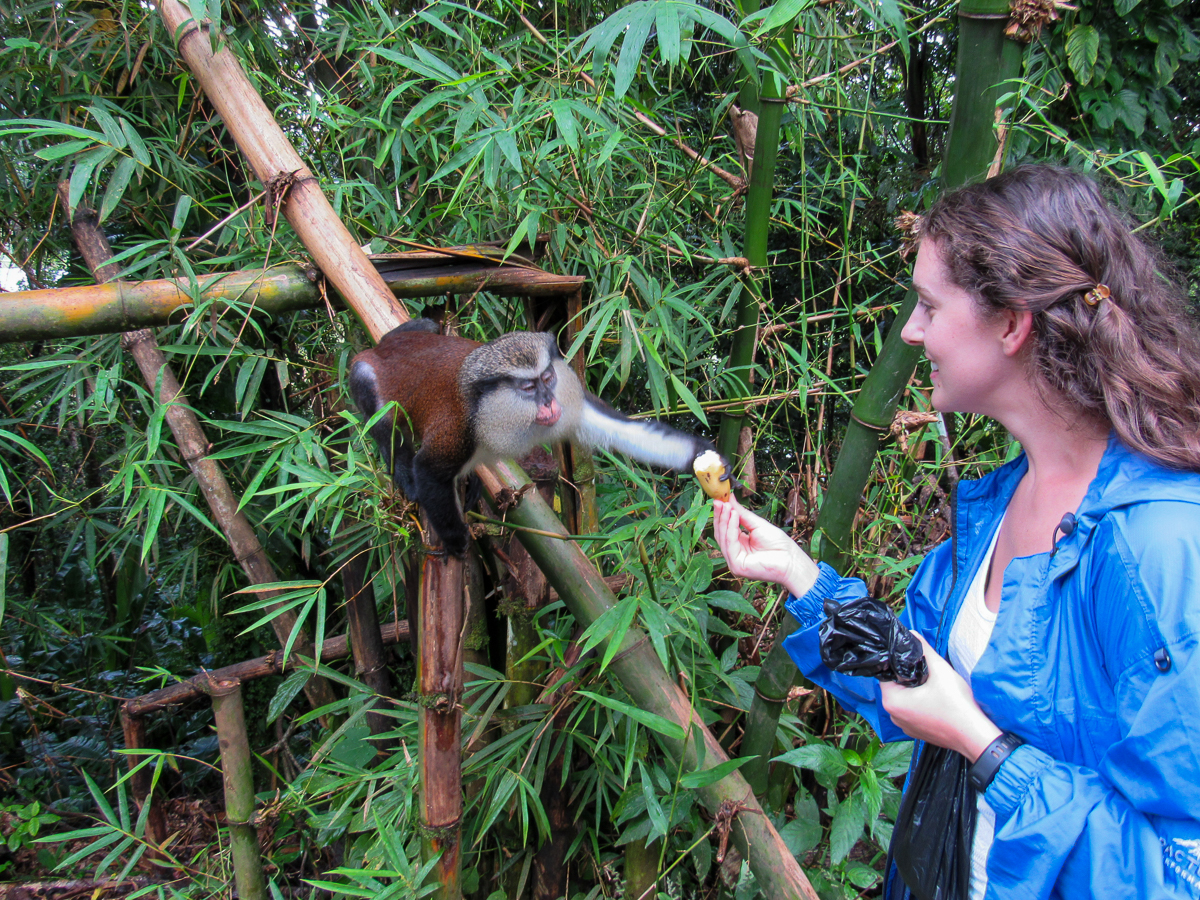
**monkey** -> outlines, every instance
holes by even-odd
[[[441,333],[433,320],[415,318],[388,332],[375,348],[356,354],[349,367],[348,388],[361,414],[369,419],[392,401],[397,405],[369,429],[397,487],[425,511],[447,554],[464,555],[469,536],[457,490],[458,479],[480,465],[523,455],[539,445],[573,440],[585,446],[619,451],[641,462],[668,469],[687,470],[696,456],[713,448],[709,441],[677,430],[658,421],[633,421],[586,390],[560,353],[553,334],[511,331],[485,344]]]

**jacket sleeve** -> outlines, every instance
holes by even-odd
[[[816,684],[832,693],[843,707],[862,716],[884,743],[911,739],[892,722],[881,702],[878,680],[870,677],[852,676],[832,671],[822,663],[819,648],[819,627],[824,618],[824,602],[831,598],[840,604],[868,594],[864,581],[857,578],[842,577],[826,563],[820,563],[818,580],[809,591],[800,597],[789,595],[785,607],[800,625],[784,642],[784,647],[803,674]],[[936,573],[949,548],[948,543],[938,547],[922,562],[907,591],[905,608],[899,616],[907,628],[919,631],[934,645],[937,623],[930,598],[932,589],[937,581]]]
[[[1116,524],[1103,522],[1096,537],[1112,544],[1101,554],[1088,582],[1095,604],[1096,637],[1103,649],[1105,676],[1112,684],[1118,734],[1091,768],[1060,761],[1034,746],[1020,746],[1004,763],[984,796],[996,813],[996,834],[988,864],[989,896],[1200,898],[1200,661],[1196,656],[1200,633],[1200,507],[1180,512],[1178,504],[1156,503]],[[1155,522],[1127,529],[1122,525],[1153,511]],[[1127,533],[1157,536],[1131,546]]]

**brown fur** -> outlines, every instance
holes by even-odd
[[[467,414],[462,396],[457,388],[458,373],[467,355],[481,344],[455,336],[415,331],[391,331],[374,347],[355,356],[352,366],[361,360],[370,364],[375,374],[382,397],[395,401],[405,411],[411,430],[403,416],[398,424],[407,435],[414,436],[440,460],[453,464],[456,471],[468,461],[474,450],[469,432],[461,426]]]

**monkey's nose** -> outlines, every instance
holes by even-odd
[[[552,399],[548,405],[540,405],[537,410],[537,414],[535,420],[535,424],[546,426],[550,426],[555,424],[560,419],[562,412],[561,406],[556,399]]]

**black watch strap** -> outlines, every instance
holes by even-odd
[[[969,770],[969,779],[973,787],[981,793],[985,791],[994,778],[1001,765],[1016,748],[1025,742],[1017,735],[1006,732],[989,744]]]

